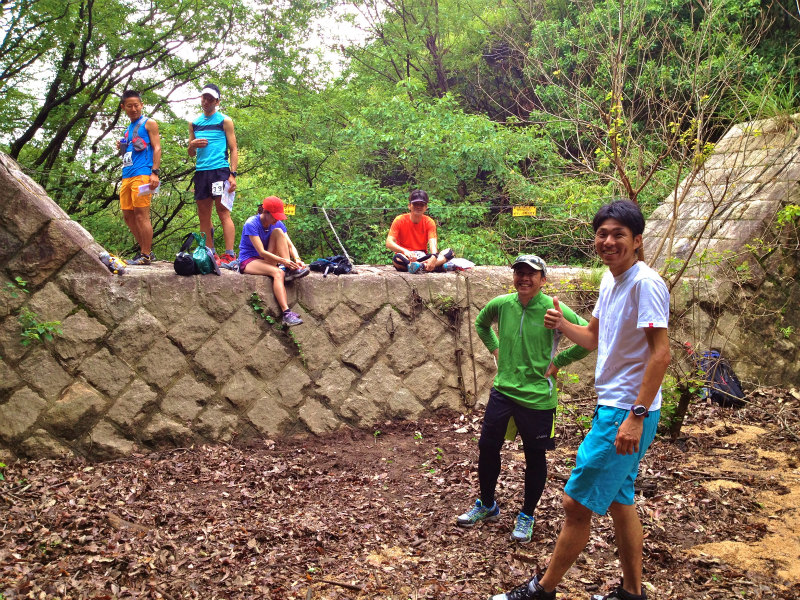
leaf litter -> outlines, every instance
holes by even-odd
[[[569,414],[591,415],[591,400],[561,414],[558,448],[548,455],[549,481],[537,510],[533,542],[522,547],[508,540],[523,493],[524,457],[517,444],[506,443],[497,497],[503,511],[501,520],[466,530],[455,526],[455,516],[470,507],[477,495],[476,469],[481,415],[439,414],[421,421],[379,423],[374,432],[343,429],[323,437],[306,436],[252,442],[246,445],[213,445],[174,449],[95,465],[78,459],[19,461],[7,467],[0,485],[0,598],[217,599],[262,598],[289,600],[468,598],[481,599],[518,584],[546,564],[562,522],[561,493],[584,431]],[[753,394],[747,407],[738,411],[705,404],[693,405],[679,441],[657,438],[642,465],[636,500],[645,530],[644,579],[651,598],[727,599],[732,598],[800,598],[800,437],[800,404],[795,390],[766,389]],[[595,517],[590,543],[560,587],[560,599],[584,599],[615,586],[620,578],[610,517]]]

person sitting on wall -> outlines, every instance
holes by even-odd
[[[436,271],[440,272],[444,271],[443,265],[455,256],[450,248],[437,252],[437,237],[435,220],[425,214],[428,206],[429,198],[426,192],[418,189],[411,192],[409,198],[409,212],[396,217],[391,225],[386,241],[386,247],[395,252],[392,263],[397,270],[411,273]]]
[[[269,276],[273,278],[273,290],[275,298],[283,312],[282,322],[286,327],[304,323],[299,315],[289,309],[285,283],[308,275],[309,270],[301,259],[297,250],[290,238],[283,222],[286,218],[283,201],[279,197],[271,196],[264,199],[258,210],[258,214],[249,217],[243,226],[239,250],[239,273]]]

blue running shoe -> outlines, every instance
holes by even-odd
[[[517,518],[515,527],[510,537],[511,540],[524,544],[529,543],[531,540],[533,527],[535,522],[535,518],[520,511]]]
[[[484,506],[479,498],[473,507],[467,512],[457,517],[457,525],[464,527],[471,527],[481,521],[491,522],[500,519],[500,510],[495,500],[494,505],[488,508]]]
[[[422,264],[418,262],[414,261],[415,262],[410,262],[408,266],[408,272],[414,274],[414,273],[418,273],[422,267]]]

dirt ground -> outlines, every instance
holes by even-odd
[[[582,435],[578,414],[591,414],[591,400],[560,413],[558,449],[549,454],[549,482],[537,511],[533,542],[523,547],[508,540],[521,501],[524,459],[516,444],[506,444],[498,497],[504,516],[497,522],[470,529],[457,528],[453,520],[476,499],[477,440],[481,415],[444,415],[414,423],[384,423],[369,431],[341,430],[329,436],[257,441],[245,447],[219,446],[184,448],[95,465],[77,461],[20,461],[0,471],[0,599],[255,598],[291,600],[464,598],[481,599],[522,582],[537,568],[543,568],[552,549],[563,517],[559,499]],[[637,504],[645,527],[645,580],[650,599],[800,598],[800,392],[768,389],[754,395],[745,409],[737,411],[704,404],[693,406],[681,440],[657,439],[649,451],[638,482]],[[596,517],[589,545],[560,588],[560,599],[585,599],[618,583],[619,571],[609,517]]]

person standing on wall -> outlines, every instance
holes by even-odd
[[[200,230],[205,233],[207,246],[214,252],[214,257],[218,265],[225,268],[236,267],[235,245],[235,227],[231,217],[232,201],[228,207],[223,201],[223,194],[236,191],[236,182],[238,162],[238,149],[232,119],[218,111],[221,94],[217,85],[209,83],[201,90],[201,105],[203,113],[190,124],[188,151],[190,157],[197,157],[196,170],[194,177],[194,197],[197,203]],[[222,256],[218,256],[214,248],[212,220],[212,209],[214,205],[221,224],[225,248]]]
[[[150,215],[152,192],[158,187],[160,180],[160,165],[162,152],[158,125],[156,121],[143,115],[143,103],[139,92],[134,90],[125,90],[122,95],[121,106],[131,122],[126,131],[125,136],[116,144],[122,157],[122,180],[120,190],[120,205],[124,220],[139,247],[139,251],[132,260],[126,261],[130,265],[149,265],[155,258],[152,249],[153,232]],[[139,186],[149,185],[149,192],[140,195]]]
[[[507,592],[493,596],[490,600],[555,600],[557,586],[589,542],[593,514],[611,513],[623,579],[616,589],[604,596],[594,595],[592,600],[646,600],[646,593],[642,585],[643,529],[634,504],[634,485],[640,462],[655,436],[661,408],[661,384],[671,359],[667,331],[669,312],[669,292],[661,276],[638,259],[645,222],[638,205],[628,200],[619,200],[601,207],[593,219],[596,252],[609,270],[602,279],[598,299],[588,326],[576,325],[565,318],[556,298],[544,321],[548,328],[557,329],[581,346],[598,349],[595,382],[598,400],[590,430],[578,449],[576,464],[564,489],[563,500],[565,520],[546,572]]]
[[[522,440],[525,458],[524,499],[510,539],[520,543],[530,542],[535,521],[534,512],[543,492],[547,476],[546,451],[555,448],[555,421],[557,401],[556,376],[560,368],[585,357],[589,351],[575,344],[556,355],[559,336],[552,330],[544,327],[544,313],[553,306],[553,299],[541,291],[546,281],[546,263],[537,255],[520,255],[513,263],[513,284],[517,292],[494,297],[480,312],[474,323],[480,339],[496,359],[498,367],[485,412],[479,442],[478,476],[481,495],[471,509],[457,518],[457,525],[469,528],[482,521],[493,521],[500,518],[500,509],[495,499],[495,491],[501,468],[501,451],[511,417]],[[565,318],[577,324],[587,324],[584,320],[564,305]],[[493,324],[497,325],[497,335],[492,328]]]

